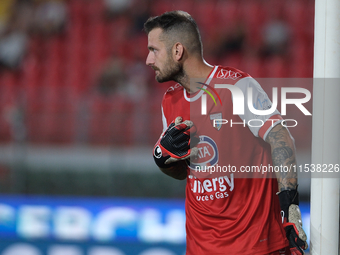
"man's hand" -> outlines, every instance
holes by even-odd
[[[290,247],[290,251],[292,255],[303,255],[305,250],[308,248],[307,241],[306,243],[307,238],[305,233],[302,227],[301,213],[299,207],[299,195],[297,190],[285,190],[278,193],[281,208],[281,212],[283,220],[283,225],[285,229],[287,238],[289,242]]]
[[[177,117],[169,126],[167,130],[162,134],[160,138],[155,145],[154,150],[153,156],[156,163],[160,168],[167,168],[172,167],[173,163],[177,162],[181,160],[185,160],[192,157],[195,158],[198,156],[198,149],[195,147],[191,149],[190,147],[191,143],[190,134],[195,134],[196,130],[192,122],[187,120],[182,122],[182,117]]]

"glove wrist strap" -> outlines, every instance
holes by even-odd
[[[285,218],[287,218],[288,220],[288,216],[289,206],[292,204],[299,205],[299,194],[296,188],[291,190],[285,190],[278,193],[279,200],[281,209],[284,213]]]
[[[155,146],[153,154],[154,159],[157,166],[161,168],[169,168],[171,167],[176,163],[166,164],[165,165],[165,161],[170,158],[170,155],[166,154],[165,156],[164,153],[164,152],[159,144]]]

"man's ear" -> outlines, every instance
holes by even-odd
[[[184,48],[182,44],[178,42],[173,46],[173,52],[172,50],[174,60],[179,61],[183,58],[184,54]]]

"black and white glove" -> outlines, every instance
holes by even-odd
[[[169,126],[167,130],[163,133],[155,145],[153,152],[153,156],[156,163],[158,167],[163,168],[168,168],[172,166],[176,162],[180,160],[185,160],[191,158],[189,157],[197,158],[198,154],[198,149],[195,147],[190,149],[191,143],[190,134],[195,135],[196,129],[192,121],[186,120],[182,122],[182,117],[177,117]]]
[[[301,255],[305,254],[303,250],[305,250],[309,247],[306,241],[307,237],[302,227],[302,223],[301,214],[299,207],[299,194],[297,190],[285,190],[278,193],[281,208],[281,212],[283,224],[283,226],[286,232],[286,236],[289,242],[290,249],[291,255]]]

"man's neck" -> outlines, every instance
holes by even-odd
[[[195,86],[190,85],[192,79],[198,80],[200,79],[204,80],[201,82],[204,82],[214,67],[210,65],[202,59],[203,60],[193,59],[189,61],[188,62],[188,58],[184,66],[184,75],[176,82],[178,82],[185,88],[188,93],[195,93],[199,89]]]

